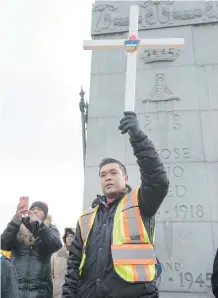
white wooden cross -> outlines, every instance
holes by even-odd
[[[127,54],[126,81],[125,96],[125,111],[134,111],[135,105],[135,95],[136,75],[137,49],[141,47],[150,48],[184,48],[184,38],[165,38],[163,39],[140,39],[139,44],[128,47],[125,40],[121,39],[109,40],[88,40],[84,41],[83,46],[84,50],[109,50],[122,48],[126,50]],[[130,7],[129,38],[134,37],[138,38],[138,22],[139,8],[136,4]]]

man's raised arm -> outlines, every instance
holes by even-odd
[[[139,165],[141,176],[141,184],[139,192],[139,201],[140,207],[143,212],[144,216],[152,217],[157,211],[166,195],[168,191],[169,183],[166,172],[164,166],[157,153],[152,142],[148,138],[146,134],[140,129],[137,118],[136,114],[133,112],[124,112],[125,117],[121,121],[119,128],[123,133],[129,132],[130,142],[133,148],[134,155],[136,156],[138,165]]]

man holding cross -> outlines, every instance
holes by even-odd
[[[128,132],[141,175],[141,186],[133,191],[128,184],[128,178],[126,168],[120,161],[110,158],[106,158],[100,163],[99,174],[103,195],[97,195],[90,209],[84,211],[79,220],[76,231],[76,235],[69,252],[68,267],[63,288],[62,298],[117,298],[158,297],[158,292],[155,283],[158,273],[158,265],[154,250],[154,217],[168,191],[168,179],[163,165],[152,143],[139,126],[136,114],[132,112],[125,112],[119,126],[122,135]]]
[[[122,134],[128,133],[133,152],[136,157],[141,175],[141,185],[133,191],[128,184],[128,178],[125,166],[118,160],[111,158],[105,158],[99,165],[99,176],[103,195],[98,195],[93,202],[92,207],[84,211],[77,224],[76,234],[69,253],[67,273],[65,277],[65,283],[63,287],[62,298],[155,298],[159,296],[155,283],[160,273],[159,263],[155,255],[154,246],[155,235],[154,230],[155,224],[154,217],[168,191],[169,182],[163,165],[152,143],[141,129],[138,122],[136,113],[134,112],[137,51],[139,47],[143,46],[148,48],[169,47],[178,48],[183,47],[183,39],[140,40],[137,36],[138,32],[138,6],[132,6],[130,12],[130,22],[129,37],[126,41],[120,40],[96,40],[84,42],[84,48],[98,50],[124,48],[127,53],[125,108],[124,116],[121,120],[118,128]]]

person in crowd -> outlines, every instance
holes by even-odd
[[[69,255],[69,251],[72,243],[72,241],[75,235],[75,229],[69,228],[65,228],[65,232],[63,238],[64,246],[57,252],[52,255],[51,262],[51,267],[53,282],[53,298],[61,298],[62,291],[62,287],[64,283],[64,280],[67,269],[67,260]]]
[[[137,161],[141,175],[141,186],[132,190],[128,183],[127,170],[123,163],[113,158],[106,158],[100,163],[99,174],[103,195],[98,195],[90,208],[84,211],[77,224],[76,235],[72,243],[69,255],[67,272],[62,291],[62,298],[140,298],[154,298],[159,296],[156,284],[158,262],[154,250],[154,228],[155,224],[154,217],[157,211],[168,192],[169,183],[164,166],[152,143],[140,128],[136,114],[132,112],[125,112],[119,126],[122,134],[128,133],[130,137],[130,143]]]
[[[1,253],[0,252],[1,271],[1,298],[19,298],[18,287],[17,276],[16,269],[15,268],[11,262],[6,256]]]
[[[215,297],[218,298],[218,250],[217,250],[214,260],[213,267],[213,271],[211,281],[212,287],[212,291]]]
[[[8,225],[1,236],[1,250],[11,251],[11,260],[15,267],[17,272],[19,293],[19,298],[52,298],[53,287],[51,273],[51,255],[60,249],[62,245],[57,229],[44,224],[44,221],[48,213],[48,205],[40,200],[32,204],[29,209],[28,216],[25,215],[27,211],[19,202],[17,209],[16,214]]]

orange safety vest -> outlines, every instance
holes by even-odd
[[[120,200],[115,212],[113,228],[113,234],[111,248],[112,257],[115,271],[121,278],[128,282],[134,283],[135,282],[146,282],[153,281],[156,277],[156,267],[157,261],[153,246],[154,240],[150,241],[149,236],[141,217],[138,201],[138,189],[137,189]],[[82,274],[82,270],[86,259],[86,255],[85,250],[89,234],[93,226],[95,218],[99,208],[98,206],[93,209],[88,209],[84,211],[79,220],[81,235],[83,242],[83,254],[80,266],[80,275]]]

